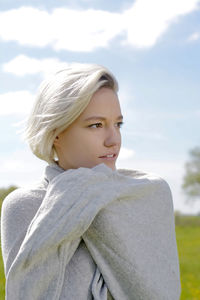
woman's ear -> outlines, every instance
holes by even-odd
[[[56,136],[56,137],[53,144],[55,146],[59,146],[59,136]]]

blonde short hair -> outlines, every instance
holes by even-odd
[[[102,87],[110,87],[114,92],[118,92],[118,84],[115,78],[111,72],[103,66],[95,64],[72,64],[66,68],[57,72],[41,83],[36,100],[26,126],[25,133],[25,138],[29,145],[32,151],[37,157],[50,163],[55,163],[56,154],[55,149],[53,144],[56,137],[59,133],[63,131],[74,121],[75,121],[88,105],[93,94]]]

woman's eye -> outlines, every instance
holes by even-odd
[[[124,123],[125,122],[118,122],[117,125],[120,129]]]
[[[102,123],[94,123],[96,124],[92,124],[87,127],[94,128],[101,128],[103,126]],[[118,126],[116,127],[121,128],[124,123],[125,122],[119,122],[115,124]]]
[[[97,123],[89,125],[90,128],[98,128],[103,125],[101,124],[103,123]]]

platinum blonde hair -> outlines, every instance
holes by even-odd
[[[32,151],[37,157],[50,163],[55,163],[56,153],[53,143],[57,135],[66,129],[72,122],[76,120],[88,105],[94,93],[102,87],[108,87],[117,93],[118,89],[118,84],[115,78],[111,72],[103,66],[95,64],[72,64],[66,68],[57,72],[42,82],[39,89],[34,106],[28,119],[25,131],[25,139],[28,143]]]

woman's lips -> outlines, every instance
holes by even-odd
[[[110,155],[112,154],[108,155],[110,154],[104,156],[98,157],[100,158],[107,161],[115,161],[117,156],[118,155],[114,154]]]

